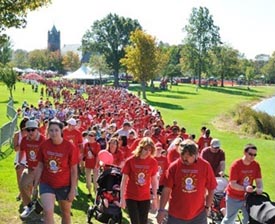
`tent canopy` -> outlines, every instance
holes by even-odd
[[[100,75],[99,74],[95,74],[92,70],[92,69],[87,66],[85,66],[84,63],[81,67],[74,72],[69,74],[69,75],[64,76],[61,78],[72,80],[96,80],[100,79]],[[109,75],[101,75],[101,78],[104,79],[109,78]]]

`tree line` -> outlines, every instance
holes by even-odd
[[[249,85],[256,79],[269,83],[275,83],[275,68],[274,64],[275,60],[275,51],[271,57],[267,55],[258,55],[258,60],[249,60],[241,53],[227,44],[222,42],[219,32],[219,27],[215,25],[213,17],[205,6],[197,8],[193,8],[188,22],[182,30],[187,34],[181,45],[171,45],[161,42],[157,42],[155,38],[144,31],[138,21],[110,13],[105,18],[95,21],[82,37],[81,52],[88,58],[87,63],[100,73],[108,73],[114,76],[114,85],[119,86],[119,74],[124,73],[132,75],[137,82],[141,83],[144,98],[146,98],[145,91],[145,87],[150,80],[153,85],[153,80],[158,77],[165,77],[172,81],[176,77],[190,77],[197,82],[200,87],[203,79],[213,78],[221,80],[221,86],[224,86],[224,80],[235,80],[240,79]],[[0,63],[3,65],[8,65],[21,68],[30,67],[34,69],[48,70],[47,69],[58,71],[62,73],[76,70],[80,64],[80,59],[76,53],[72,52],[68,52],[63,56],[58,52],[50,52],[47,50],[36,50],[29,52],[21,50],[13,51],[8,36],[5,41],[0,41]],[[51,1],[46,1],[40,0],[40,6],[47,4]],[[263,57],[267,57],[267,60],[262,60]]]

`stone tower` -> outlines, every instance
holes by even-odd
[[[48,50],[51,51],[60,51],[60,31],[57,31],[57,30],[54,24],[52,28],[49,32],[48,30]]]

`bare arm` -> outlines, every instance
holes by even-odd
[[[234,189],[238,191],[245,191],[244,186],[239,184],[238,185],[236,180],[231,180],[229,183],[230,186]]]
[[[225,168],[225,161],[223,160],[224,161],[220,161],[220,174],[219,172],[220,176],[224,176]]]
[[[157,197],[158,181],[158,173],[156,174],[152,177],[151,178],[152,194],[153,192],[152,203],[152,209],[153,211],[157,210]]]
[[[125,209],[126,205],[125,199],[125,195],[126,185],[129,179],[129,176],[127,174],[123,174],[122,177],[120,188],[120,192],[121,200],[120,204],[121,208]]]
[[[72,166],[70,170],[71,172],[71,182],[70,191],[68,195],[68,200],[72,202],[74,199],[76,193],[76,189],[77,185],[78,175],[77,164],[76,164]]]
[[[16,132],[13,139],[14,150],[17,152],[20,150],[19,137],[19,132]]]
[[[209,208],[211,207],[213,201],[214,195],[214,190],[208,190],[208,194],[206,196],[205,206]]]
[[[257,178],[259,179],[256,179],[256,190],[257,194],[262,194],[263,190],[263,183],[261,178]]]
[[[35,169],[34,185],[35,190],[36,189],[40,181],[40,179],[43,169],[43,164],[42,162],[38,162],[38,164],[36,168]]]
[[[172,189],[167,187],[164,187],[162,192],[160,200],[160,204],[157,216],[157,221],[159,224],[162,223],[163,220],[166,214],[165,213],[165,207],[170,197],[170,196]]]

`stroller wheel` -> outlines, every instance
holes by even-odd
[[[108,224],[115,224],[116,223],[111,217],[108,221]]]
[[[94,212],[94,208],[90,206],[87,211],[87,223],[92,223],[91,220],[92,216],[93,218]]]

